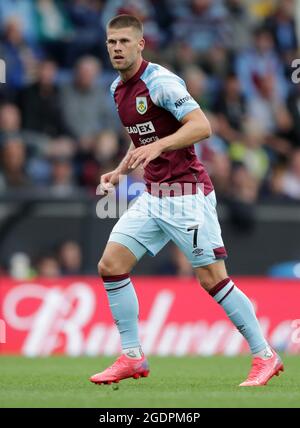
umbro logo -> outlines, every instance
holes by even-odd
[[[204,250],[199,248],[195,248],[192,252],[195,256],[199,256],[203,255]]]

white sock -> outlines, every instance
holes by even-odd
[[[131,348],[127,348],[122,350],[123,355],[124,354],[129,358],[135,359],[139,359],[143,357],[144,354],[143,353],[141,347],[135,347]]]
[[[253,354],[254,357],[258,357],[264,359],[268,359],[272,357],[273,355],[272,348],[271,350],[270,346],[268,346],[262,350],[258,352]]]

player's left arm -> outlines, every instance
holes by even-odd
[[[146,146],[140,147],[130,152],[126,160],[128,167],[133,169],[142,163],[142,166],[145,167],[153,160],[159,156],[164,152],[171,151],[184,148],[209,137],[212,133],[210,124],[204,113],[200,108],[196,108],[184,116],[180,121],[182,125],[176,132],[157,141]]]

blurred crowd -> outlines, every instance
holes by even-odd
[[[0,58],[5,59],[7,74],[5,84],[0,85],[0,194],[6,191],[44,189],[55,195],[64,197],[79,190],[94,195],[101,174],[115,167],[127,150],[129,140],[120,123],[109,92],[109,85],[116,75],[110,66],[105,44],[105,25],[112,16],[121,13],[130,13],[140,18],[144,25],[146,44],[144,57],[150,61],[160,63],[184,78],[189,91],[206,113],[212,125],[213,137],[195,146],[197,154],[206,167],[214,183],[219,200],[223,200],[230,208],[236,224],[251,222],[251,210],[257,200],[300,200],[300,84],[292,81],[294,59],[300,58],[300,24],[297,20],[297,0],[85,0],[0,0]]]
[[[30,257],[26,252],[17,252],[12,255],[6,268],[6,269],[0,267],[0,274],[8,274],[12,277],[18,279],[28,279],[37,277],[50,278],[57,278],[63,276],[75,276],[85,274],[83,266],[83,260],[81,248],[77,241],[70,240],[66,240],[55,245],[35,257]]]
[[[204,163],[213,180],[219,196],[234,202],[254,203],[258,198],[281,197],[300,199],[300,85],[292,82],[292,63],[299,55],[299,43],[297,37],[296,4],[294,0],[247,2],[240,0],[72,0],[63,2],[58,0],[1,0],[0,5],[0,57],[6,60],[7,84],[1,85],[0,112],[0,190],[38,188],[46,187],[56,194],[67,195],[79,186],[94,195],[101,173],[114,167],[127,150],[128,139],[119,122],[108,89],[109,84],[115,75],[109,64],[105,46],[105,24],[114,15],[120,13],[133,13],[144,22],[146,45],[145,56],[148,60],[162,64],[183,77],[192,96],[199,102],[211,121],[214,133],[210,139],[197,145],[197,154]]]
[[[59,242],[50,246],[46,244],[39,254],[34,255],[23,251],[17,251],[11,255],[4,266],[0,266],[0,277],[8,275],[16,279],[53,278],[59,278],[65,276],[69,276],[92,275],[96,274],[96,266],[91,270],[86,268],[83,256],[82,247],[79,242],[70,239]],[[167,262],[158,263],[155,273],[162,275],[176,275],[182,277],[188,277],[193,276],[193,269],[183,253],[173,243],[169,243],[169,257]]]

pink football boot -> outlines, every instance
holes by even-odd
[[[123,353],[112,365],[105,370],[90,377],[90,381],[96,384],[106,384],[117,383],[121,380],[129,378],[137,379],[141,377],[147,377],[149,374],[149,366],[147,361],[145,357],[138,359],[129,358]]]
[[[269,380],[275,375],[278,376],[280,373],[280,371],[284,372],[284,367],[281,359],[279,355],[272,349],[273,354],[272,358],[264,359],[257,357],[255,357],[252,362],[252,366],[247,379],[238,386],[261,386],[266,385]]]

